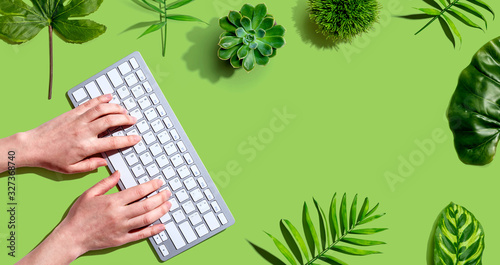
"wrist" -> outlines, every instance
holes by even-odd
[[[37,152],[36,148],[32,143],[32,139],[30,135],[29,131],[27,132],[23,132],[17,133],[9,137],[10,149],[9,151],[14,151],[16,154],[16,163],[17,167],[36,167],[39,165],[39,161],[37,159]]]
[[[51,235],[54,236],[55,241],[60,242],[58,247],[61,251],[61,256],[64,256],[64,260],[70,263],[88,251],[84,246],[83,241],[79,240],[78,233],[73,233],[68,229],[64,226],[64,220],[59,226],[55,228]]]

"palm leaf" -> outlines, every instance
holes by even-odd
[[[319,238],[306,202],[304,202],[302,214],[302,220],[305,239],[291,222],[285,219],[280,220],[280,226],[285,239],[286,245],[273,236],[268,234],[281,254],[285,257],[289,264],[304,264],[308,265],[319,264],[318,261],[322,261],[328,264],[341,265],[348,265],[337,256],[342,255],[364,256],[381,253],[381,252],[364,248],[386,244],[382,241],[356,238],[356,235],[370,235],[384,231],[387,228],[361,228],[359,227],[374,221],[386,214],[374,214],[378,208],[378,204],[369,211],[369,201],[366,197],[357,215],[357,194],[353,199],[351,203],[349,216],[347,212],[347,195],[344,194],[337,213],[336,193],[331,198],[329,215],[326,215],[318,202],[313,198],[319,223]],[[302,256],[306,258],[304,262]]]
[[[448,14],[456,18],[457,20],[470,27],[483,30],[484,29],[467,16],[470,14],[480,19],[485,23],[485,28],[487,28],[487,21],[485,17],[474,5],[488,11],[493,15],[493,19],[495,18],[495,14],[488,4],[481,0],[456,0],[450,1],[440,0],[438,1],[445,7],[441,10],[433,8],[415,8],[423,13],[432,17],[432,19],[414,34],[417,35],[431,24],[438,19],[442,19],[442,23],[447,25],[451,31],[460,41],[462,44],[462,37],[453,21],[445,14]],[[458,10],[459,9],[466,11],[468,13],[463,13]],[[432,5],[437,7],[434,2],[430,2]],[[453,37],[450,37],[453,42]]]

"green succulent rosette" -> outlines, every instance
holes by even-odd
[[[284,35],[286,31],[284,27],[276,24],[273,16],[267,13],[267,8],[265,4],[260,4],[255,7],[249,4],[245,4],[240,11],[230,11],[228,16],[220,18],[219,23],[220,27],[226,31],[221,34],[220,38],[218,54],[219,58],[223,60],[229,60],[231,65],[235,68],[239,68],[243,67],[246,71],[250,71],[254,69],[255,65],[267,65],[270,59],[276,55],[276,50],[284,46],[285,42]]]

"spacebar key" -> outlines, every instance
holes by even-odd
[[[164,226],[173,243],[176,249],[179,249],[186,245],[186,244],[183,239],[182,236],[177,229],[175,224],[172,222],[169,223]]]
[[[112,165],[115,170],[116,171],[120,171],[120,179],[122,183],[126,189],[136,186],[137,184],[128,167],[121,155],[118,151],[108,151],[110,152],[106,152],[106,154]]]

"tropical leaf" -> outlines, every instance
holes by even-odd
[[[297,229],[289,220],[283,219],[280,222],[281,231],[285,240],[286,244],[270,234],[266,233],[271,238],[281,254],[289,264],[304,264],[308,265],[319,264],[318,261],[322,261],[329,264],[342,265],[348,265],[337,256],[344,255],[363,256],[382,253],[381,252],[367,249],[365,247],[375,246],[385,244],[385,242],[380,241],[357,238],[356,235],[365,235],[374,234],[386,230],[386,228],[359,228],[360,226],[373,221],[383,216],[384,214],[374,214],[378,206],[378,204],[369,211],[369,201],[366,197],[363,204],[357,214],[357,194],[354,198],[351,204],[349,214],[347,211],[347,197],[344,193],[338,213],[337,212],[336,194],[334,194],[331,201],[329,214],[327,216],[318,202],[313,198],[317,214],[319,227],[315,225],[306,202],[304,202],[302,214],[302,220],[304,232],[304,238]]]
[[[434,265],[466,264],[482,264],[482,256],[484,248],[484,232],[482,226],[472,213],[462,206],[452,203],[450,203],[439,215],[436,228],[434,235]]]
[[[433,18],[414,34],[417,35],[431,24],[438,19],[442,19],[443,25],[447,25],[453,34],[462,42],[462,37],[453,21],[447,14],[451,15],[464,24],[470,27],[484,30],[483,28],[471,19],[470,19],[468,15],[475,16],[485,23],[485,28],[487,28],[487,21],[485,17],[474,5],[486,10],[492,14],[494,19],[495,15],[494,12],[488,4],[481,0],[454,0],[452,1],[440,0],[436,2],[436,0],[425,1],[436,7],[436,8],[416,8],[416,9]],[[440,7],[439,2],[443,6],[442,9],[435,9]],[[466,13],[459,11],[458,9],[465,11]],[[453,37],[450,37],[453,43]]]

